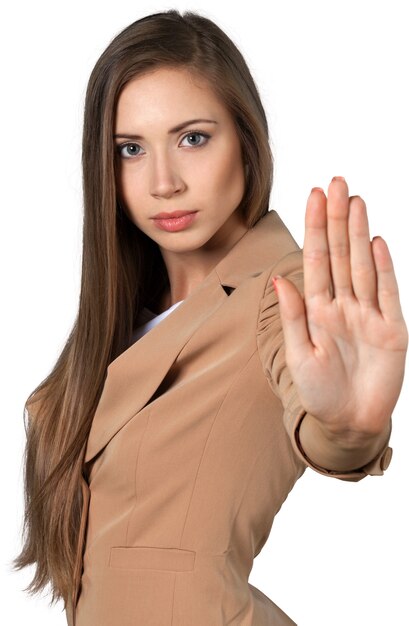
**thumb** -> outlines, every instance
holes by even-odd
[[[280,313],[285,343],[287,361],[293,363],[302,361],[311,355],[312,346],[308,330],[306,312],[304,301],[302,296],[295,285],[289,280],[277,274],[272,280],[274,288],[278,296]]]

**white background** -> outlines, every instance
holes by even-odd
[[[268,115],[276,173],[270,202],[302,246],[306,200],[312,186],[322,186],[326,192],[333,175],[344,175],[351,195],[362,195],[368,207],[371,235],[382,235],[389,245],[395,264],[405,316],[408,320],[407,254],[409,143],[408,120],[408,73],[409,43],[405,1],[327,1],[223,2],[217,1],[160,3],[138,1],[33,2],[16,0],[1,10],[1,159],[1,263],[3,294],[1,333],[3,381],[1,460],[2,529],[0,533],[2,624],[66,625],[62,604],[49,608],[49,594],[32,598],[22,591],[31,579],[33,571],[12,572],[8,562],[19,552],[23,510],[22,459],[24,442],[23,405],[29,393],[49,373],[66,340],[76,314],[79,293],[82,216],[80,145],[84,96],[89,75],[97,59],[113,37],[128,24],[148,14],[171,8],[196,10],[219,24],[240,48],[252,71]],[[369,477],[356,484],[325,477],[308,469],[294,488],[275,521],[268,543],[256,559],[249,579],[285,611],[300,626],[397,626],[409,624],[407,603],[409,550],[408,541],[408,393],[406,384],[396,407],[391,445],[395,454],[384,477]]]

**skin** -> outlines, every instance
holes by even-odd
[[[279,276],[274,282],[278,297],[288,366],[302,405],[307,411],[299,431],[301,444],[308,457],[317,464],[328,469],[346,471],[361,467],[373,459],[388,440],[392,413],[402,386],[408,336],[399,301],[398,289],[391,257],[385,241],[379,237],[370,240],[365,202],[359,196],[349,197],[347,181],[333,179],[328,188],[328,199],[322,189],[314,187],[307,201],[303,254],[304,276],[304,298],[291,281]],[[170,292],[165,293],[158,312],[187,297],[192,289],[205,278],[214,266],[246,232],[246,227],[236,210],[245,190],[245,177],[239,140],[231,116],[206,83],[182,69],[162,68],[132,80],[120,94],[117,111],[115,133],[123,135],[116,143],[128,142],[133,148],[121,148],[118,187],[121,201],[131,220],[160,247],[169,276]],[[158,229],[150,218],[159,211],[199,210],[194,224],[183,230],[171,233]],[[217,124],[199,123],[169,136],[169,128],[195,117],[216,120]],[[198,135],[191,141],[193,131],[208,132],[210,139]],[[143,139],[131,139],[130,134],[142,135]]]
[[[274,281],[279,300],[286,351],[286,360],[303,407],[309,412],[301,424],[300,440],[307,455],[319,465],[333,469],[347,470],[359,467],[372,460],[387,440],[392,412],[398,398],[403,382],[408,335],[399,300],[398,287],[391,257],[386,243],[380,236],[370,240],[366,204],[360,196],[349,197],[347,182],[333,178],[328,189],[328,199],[322,189],[314,187],[307,201],[303,255],[304,277],[304,299],[289,280],[280,277]]]
[[[122,204],[137,227],[158,244],[166,266],[170,284],[170,292],[164,294],[159,312],[186,298],[194,287],[204,279],[221,258],[225,256],[247,229],[243,219],[236,210],[245,191],[245,176],[239,139],[231,115],[205,82],[194,77],[184,68],[161,68],[130,81],[121,92],[117,107],[115,133],[124,137],[114,139],[117,145],[128,142],[131,146],[121,148],[118,186]],[[177,210],[198,210],[195,220],[189,227],[177,232],[167,232],[159,229],[152,220],[152,216],[162,211],[169,212]],[[172,135],[167,134],[170,129],[181,123],[193,119],[215,120],[217,124],[203,122],[189,125]],[[209,139],[191,132],[195,130],[209,134]],[[137,140],[129,138],[132,134],[144,137]]]

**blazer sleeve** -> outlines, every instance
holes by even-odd
[[[303,296],[303,275],[302,250],[298,250],[287,255],[277,263],[268,271],[262,273],[266,276],[263,294],[260,303],[257,326],[257,339],[258,351],[264,373],[272,390],[279,398],[283,406],[283,415],[284,425],[289,436],[296,455],[304,464],[321,474],[348,481],[358,481],[368,475],[382,475],[389,465],[392,455],[392,450],[389,446],[391,427],[389,432],[388,441],[374,459],[362,467],[355,470],[341,472],[321,467],[312,462],[306,455],[301,446],[299,438],[299,428],[302,420],[306,413],[302,406],[285,361],[285,348],[277,295],[272,284],[272,277],[278,274],[292,281]]]

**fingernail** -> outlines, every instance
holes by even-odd
[[[332,182],[335,181],[344,181],[345,183],[345,178],[341,176],[335,176],[332,178]]]
[[[272,278],[274,288],[277,292],[277,283],[278,279],[279,279],[283,277],[281,275],[277,275]]]
[[[323,193],[324,193],[324,190],[322,188],[318,187],[314,187],[311,189],[311,193],[313,193],[315,191],[319,191]]]

